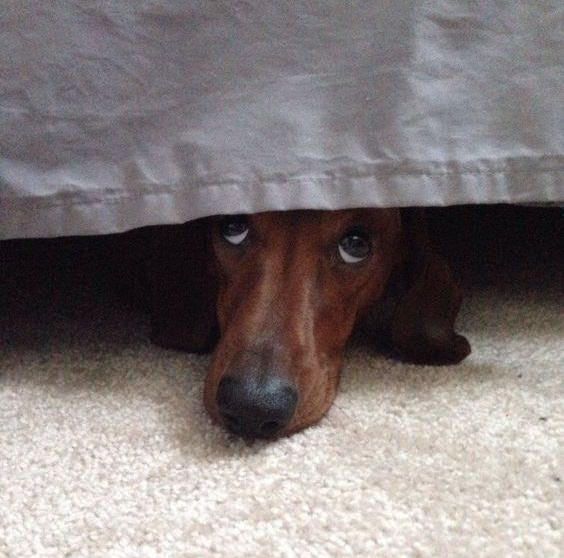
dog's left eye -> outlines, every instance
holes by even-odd
[[[370,255],[371,249],[371,244],[369,235],[364,229],[350,229],[339,241],[338,249],[340,258],[346,263],[358,263],[364,260]]]
[[[247,238],[249,231],[249,227],[247,219],[245,216],[231,216],[223,219],[220,224],[220,231],[222,236],[232,245],[240,245]]]

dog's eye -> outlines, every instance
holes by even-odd
[[[247,238],[249,231],[248,219],[244,216],[230,216],[223,219],[220,224],[220,231],[222,236],[232,245],[240,245]]]
[[[348,231],[341,239],[338,246],[339,255],[344,262],[351,264],[360,262],[364,260],[370,255],[371,249],[371,242],[368,234],[365,230],[356,228]]]

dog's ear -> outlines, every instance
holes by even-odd
[[[386,289],[386,293],[371,311],[372,326],[385,336],[396,350],[404,357],[413,362],[432,364],[444,364],[461,362],[470,352],[470,346],[466,338],[456,333],[454,329],[455,320],[460,308],[462,296],[461,290],[453,278],[449,265],[440,255],[433,251],[426,227],[422,209],[402,209],[402,243],[403,255],[401,264],[393,274]]]
[[[213,268],[209,235],[209,219],[200,219],[181,225],[154,227],[150,235],[146,268],[149,285],[151,320],[151,342],[164,347],[198,353],[210,352],[218,339],[218,328],[216,318],[217,282]]]

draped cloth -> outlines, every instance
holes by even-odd
[[[449,205],[469,203],[564,203],[564,3],[560,0],[519,1],[282,0],[3,0],[0,10],[0,238],[35,237],[118,232],[145,225],[183,222],[206,215],[288,209]]]

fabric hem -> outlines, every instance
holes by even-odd
[[[564,203],[562,187],[564,173],[559,169],[549,168],[530,171],[519,169],[503,172],[492,171],[432,174],[395,173],[385,176],[378,174],[362,177],[314,177],[242,184],[228,183],[188,188],[174,191],[144,192],[129,196],[98,195],[96,199],[76,200],[69,196],[66,202],[45,205],[26,198],[3,201],[0,210],[0,238],[26,238],[119,233],[136,228],[153,225],[176,224],[211,215],[229,213],[254,213],[265,211],[303,209],[322,209],[329,210],[366,207],[442,206],[468,204],[519,203]]]

